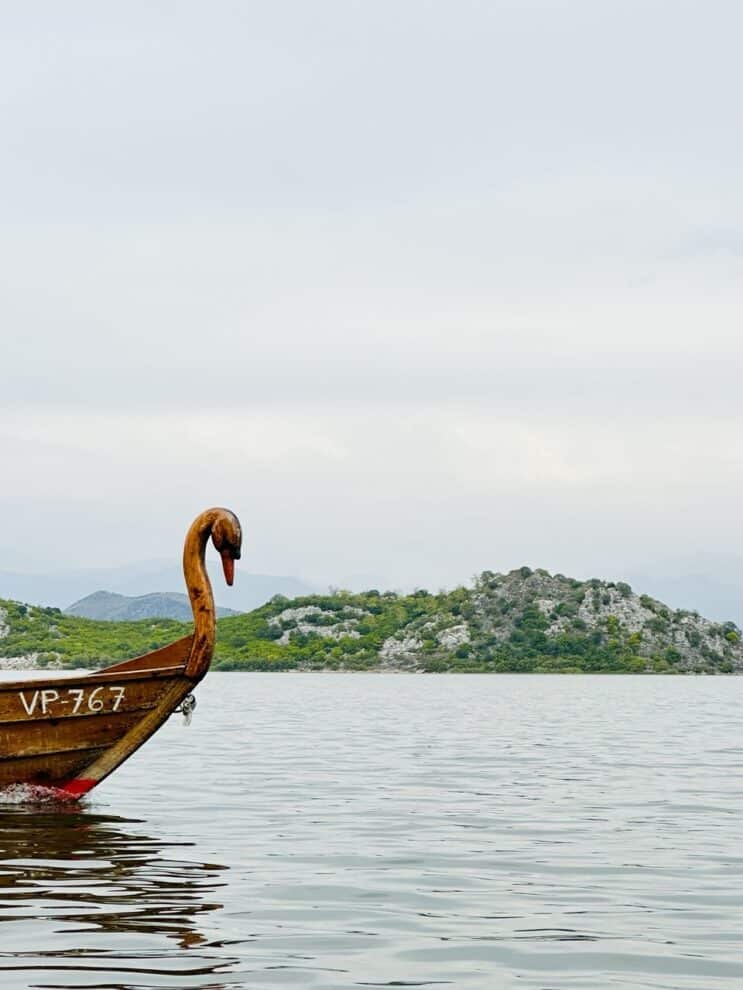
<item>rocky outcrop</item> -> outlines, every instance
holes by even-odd
[[[378,598],[379,606],[364,601],[364,596],[346,596],[343,606],[330,599],[323,605],[308,604],[285,608],[267,622],[277,630],[279,645],[299,644],[301,637],[325,637],[339,640],[364,637],[374,651],[353,650],[354,660],[384,669],[419,670],[471,669],[492,670],[582,670],[638,672],[743,672],[743,647],[740,630],[732,623],[715,623],[694,612],[672,609],[655,599],[633,591],[627,583],[597,580],[582,581],[524,567],[505,574],[483,572],[470,588],[433,596],[423,592],[400,598],[388,595]],[[404,620],[373,647],[374,616],[358,602],[379,613],[396,608]]]
[[[313,635],[328,639],[339,640],[345,637],[360,638],[360,634],[353,622],[365,614],[363,609],[348,606],[340,610],[326,609],[313,605],[283,609],[282,612],[268,620],[268,625],[278,633],[277,644],[286,645],[298,637]]]

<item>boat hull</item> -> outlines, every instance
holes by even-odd
[[[194,687],[196,681],[185,674],[193,637],[187,637],[161,650],[85,675],[59,676],[0,684],[0,788],[16,784],[28,784],[57,789],[72,797],[84,794],[120,765],[162,725]]]

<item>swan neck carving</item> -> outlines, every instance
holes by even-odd
[[[221,557],[226,581],[228,585],[232,584],[234,573],[234,561],[240,558],[242,533],[238,519],[230,510],[222,508],[212,508],[201,513],[193,522],[187,534],[184,546],[183,561],[184,575],[194,618],[194,634],[185,673],[195,681],[200,680],[208,670],[212,659],[216,634],[216,612],[212,587],[206,568],[205,557],[207,544],[210,537]]]

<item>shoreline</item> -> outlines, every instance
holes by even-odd
[[[269,669],[240,670],[212,667],[209,673],[230,674],[301,674],[346,675],[355,674],[428,676],[451,675],[516,676],[520,677],[539,676],[583,676],[602,677],[609,676],[626,677],[630,676],[643,677],[734,677],[743,675],[743,671],[722,672],[692,671],[633,671],[599,670],[592,671],[566,670],[499,671],[476,669],[471,670],[455,669],[432,671],[421,669],[385,667],[358,669],[342,669],[331,667],[311,669],[304,667],[285,668],[273,670]],[[0,673],[25,672],[58,674],[73,673],[91,674],[106,667],[67,667],[56,661],[40,666],[33,655],[24,657],[0,657]]]

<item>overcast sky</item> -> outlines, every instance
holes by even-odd
[[[210,2],[44,3],[0,4],[0,208],[0,569],[34,570],[177,556],[187,523],[205,505],[229,504],[244,520],[248,569],[335,581],[359,573],[435,588],[466,580],[476,571],[531,564],[582,576],[613,577],[678,553],[743,552],[743,123],[741,119],[743,8],[738,2],[659,0],[457,0]]]

